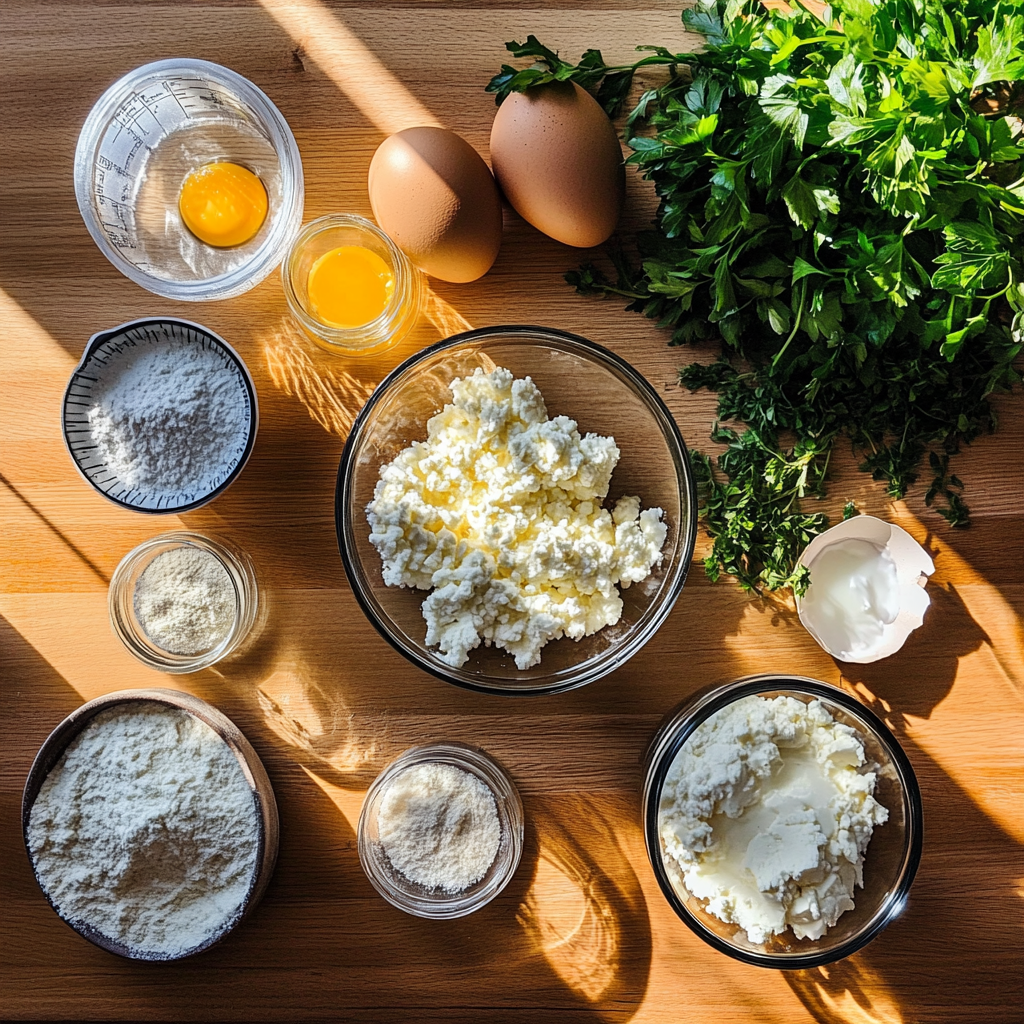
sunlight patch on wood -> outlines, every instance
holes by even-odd
[[[330,783],[308,768],[302,765],[303,771],[323,792],[336,806],[354,833],[357,831],[358,821],[365,795],[363,790],[348,790]]]
[[[365,737],[358,726],[356,717],[340,694],[315,682],[299,658],[289,658],[279,662],[273,673],[257,685],[256,692],[257,702],[268,726],[285,743],[339,773],[348,774],[365,769],[373,760],[377,751],[376,733]]]
[[[110,624],[106,591],[83,594],[0,594],[0,613],[33,649],[86,701],[110,692],[127,688],[168,687],[191,691],[187,683],[147,667],[130,655],[113,633]]]
[[[423,313],[443,339],[472,329],[472,324],[446,300],[437,294],[429,285],[425,284],[424,293]]]
[[[829,967],[793,972],[787,979],[817,1019],[842,1024],[904,1024],[904,1015],[882,976],[854,957]]]
[[[340,12],[333,12],[317,0],[260,0],[261,5],[301,49],[302,54],[310,57],[366,117],[383,133],[391,134],[410,127],[425,125],[445,127],[400,81],[362,41],[345,25]]]
[[[542,846],[533,884],[517,913],[517,921],[541,950],[551,966],[568,987],[592,1003],[597,1002],[614,981],[619,950],[618,924],[609,906],[601,900],[596,879],[589,877],[560,854]]]
[[[262,343],[267,369],[274,384],[287,395],[296,398],[306,409],[312,419],[328,432],[346,439],[357,414],[375,389],[375,382],[359,379],[339,366],[317,365],[310,345],[299,329],[286,317],[275,331],[263,338]]]
[[[36,377],[41,373],[51,373],[58,368],[63,375],[68,375],[75,364],[75,359],[14,299],[0,287],[0,326],[5,342],[0,348],[0,373],[9,383],[14,375],[30,372]]]

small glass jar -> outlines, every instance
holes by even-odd
[[[456,741],[412,747],[401,754],[378,776],[367,792],[358,823],[357,840],[360,862],[371,884],[392,905],[414,916],[432,919],[451,919],[466,916],[490,902],[509,882],[517,869],[523,850],[524,822],[522,803],[516,788],[502,767],[483,751]],[[379,837],[379,812],[389,786],[406,769],[425,764],[446,764],[468,773],[485,784],[494,798],[500,829],[499,845],[494,859],[481,879],[464,890],[454,893],[427,887],[408,878],[392,865]]]
[[[132,655],[150,667],[173,674],[189,673],[208,667],[238,651],[244,642],[255,638],[254,629],[261,608],[256,575],[251,560],[245,552],[223,539],[218,540],[196,533],[180,531],[164,534],[144,542],[128,553],[115,569],[109,585],[108,605],[112,629]],[[234,591],[234,615],[232,625],[225,637],[209,649],[193,654],[180,654],[165,650],[150,638],[136,612],[135,593],[139,578],[158,556],[178,548],[194,548],[214,556],[227,572]]]
[[[422,298],[421,274],[389,237],[371,221],[353,214],[331,214],[310,222],[299,233],[282,265],[283,288],[290,310],[298,323],[321,347],[333,352],[351,355],[376,353],[392,346],[406,336],[419,317]],[[311,268],[318,259],[335,248],[348,245],[365,247],[381,258],[393,273],[394,287],[387,305],[379,316],[363,325],[349,328],[325,324],[313,314],[308,294],[308,281]]]

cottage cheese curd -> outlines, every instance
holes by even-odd
[[[865,763],[863,743],[854,728],[835,721],[820,701],[803,702],[795,698],[750,696],[734,702],[699,726],[681,749],[666,778],[660,805],[660,834],[670,878],[706,902],[706,910],[726,922],[739,924],[751,942],[762,943],[790,927],[797,938],[818,939],[853,905],[854,886],[863,886],[863,861],[874,827],[887,821],[889,811],[873,798],[877,775],[856,770]]]
[[[530,378],[515,379],[510,371],[501,367],[452,381],[453,402],[429,420],[427,441],[414,443],[383,468],[367,510],[371,540],[382,558],[384,583],[432,591],[423,601],[427,645],[437,645],[445,662],[459,668],[482,642],[508,650],[521,670],[539,663],[545,643],[565,635],[577,640],[619,620],[623,604],[618,589],[643,580],[659,562],[667,530],[660,507],[641,511],[638,497],[621,497],[611,511],[601,506],[620,455],[613,438],[579,433],[576,422],[563,415],[549,420],[542,395]]]

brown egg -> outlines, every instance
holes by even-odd
[[[468,282],[483,276],[493,264],[501,245],[502,213],[498,188],[485,162],[469,144],[453,132],[435,127],[415,127],[393,134],[378,147],[370,164],[368,180],[369,197],[376,222],[418,267],[430,275],[449,282]]]
[[[603,243],[616,228],[624,198],[624,167],[616,131],[602,108],[591,95],[574,83],[554,83],[507,96],[497,111],[490,135],[490,154],[495,177],[511,205],[527,221],[547,235],[572,246],[587,247]]]

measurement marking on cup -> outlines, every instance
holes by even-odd
[[[144,106],[161,129],[166,129],[159,116],[156,109],[161,101],[167,96],[166,92],[161,93],[155,93],[151,101],[147,101],[144,95],[139,94],[139,97]]]
[[[169,96],[173,98],[181,110],[185,117],[191,119],[191,115],[185,108],[178,97],[173,87],[169,81],[166,80],[162,83],[165,88]]]

